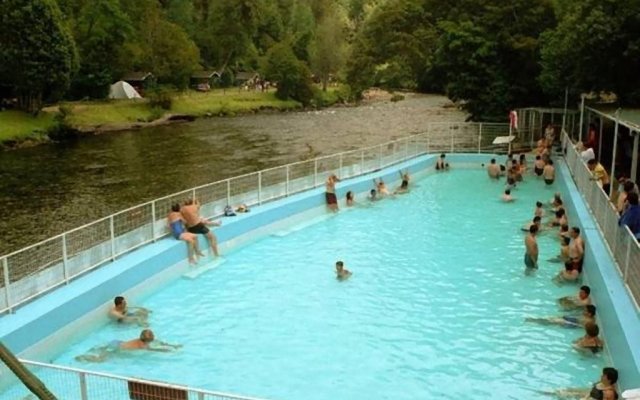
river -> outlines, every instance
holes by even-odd
[[[339,107],[315,111],[246,115],[237,117],[202,119],[192,122],[90,137],[67,143],[55,143],[0,153],[0,254],[5,254],[126,208],[187,188],[266,168],[315,157],[368,146],[425,131],[429,122],[464,121],[466,115],[455,108],[442,96],[409,94],[405,100],[395,103],[380,101],[367,103],[357,107]]]

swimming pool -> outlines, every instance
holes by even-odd
[[[576,292],[575,286],[557,287],[549,282],[560,266],[543,261],[536,277],[523,276],[521,225],[532,216],[534,201],[550,199],[555,189],[531,177],[515,191],[516,202],[508,205],[498,201],[504,186],[488,180],[484,170],[453,170],[420,180],[409,194],[344,211],[310,227],[284,235],[271,235],[225,255],[226,262],[195,280],[181,279],[144,299],[144,306],[154,310],[150,325],[160,339],[185,344],[176,354],[145,353],[114,358],[100,365],[76,363],[73,357],[107,341],[137,337],[139,328],[108,325],[97,329],[81,341],[72,344],[53,362],[121,374],[183,383],[192,386],[278,399],[422,399],[428,397],[448,399],[472,398],[539,399],[536,390],[583,385],[598,376],[605,361],[602,356],[585,358],[570,348],[571,340],[582,335],[582,331],[525,324],[524,317],[559,314],[553,299]],[[541,261],[556,256],[558,244],[551,236],[540,236]],[[332,266],[340,258],[355,275],[345,282],[336,281]]]

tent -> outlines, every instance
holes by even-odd
[[[114,84],[110,86],[109,97],[111,99],[126,99],[141,98],[140,94],[128,83],[124,81],[119,81]]]

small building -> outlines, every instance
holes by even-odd
[[[209,91],[220,78],[221,74],[217,71],[199,71],[193,73],[190,79],[190,86],[196,90],[201,91]]]
[[[141,96],[145,96],[144,95],[145,90],[151,87],[155,84],[155,78],[152,73],[148,72],[131,72],[126,74],[121,80],[126,82],[132,86]]]
[[[243,85],[251,86],[257,83],[261,77],[257,72],[241,71],[236,73],[235,78],[235,84],[239,86],[245,86]]]

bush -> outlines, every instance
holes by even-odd
[[[76,130],[72,128],[69,122],[69,118],[72,113],[72,108],[62,104],[59,108],[59,112],[55,115],[54,120],[54,124],[46,130],[46,134],[50,139],[55,140],[62,140],[72,138],[76,136]]]
[[[170,88],[164,86],[160,86],[156,88],[147,92],[147,98],[151,109],[159,108],[165,110],[170,110],[172,107],[172,102],[173,90]]]
[[[146,122],[151,122],[161,118],[164,116],[166,110],[162,108],[158,107],[155,107],[151,109],[151,114],[147,117]]]
[[[392,102],[396,102],[401,101],[405,99],[405,97],[404,95],[395,93],[396,94],[393,94],[390,100]]]

